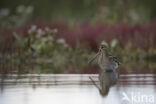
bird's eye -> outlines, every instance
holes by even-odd
[[[103,49],[104,49],[104,46],[100,47]]]

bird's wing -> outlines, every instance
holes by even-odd
[[[88,61],[88,64],[90,64],[98,57],[100,53],[98,52],[92,59]]]
[[[109,55],[109,60],[111,61],[113,61],[119,64],[117,65],[120,65],[119,59],[117,57],[110,54]]]
[[[116,57],[113,58],[113,60],[117,63],[118,63],[119,66],[121,64],[118,58]]]

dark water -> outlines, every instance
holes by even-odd
[[[156,104],[156,74],[120,74],[116,72],[102,72],[99,74],[0,74],[0,104]]]

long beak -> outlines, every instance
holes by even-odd
[[[99,51],[92,59],[88,61],[88,64],[90,64],[98,57],[99,53]]]

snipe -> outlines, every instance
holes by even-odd
[[[111,54],[108,50],[108,49],[105,43],[103,42],[102,42],[99,48],[99,51],[98,52],[93,59],[92,59],[88,62],[91,63],[96,59],[97,59],[98,64],[103,71],[115,71],[118,67],[120,64],[117,58],[118,57],[116,57],[112,55]]]

